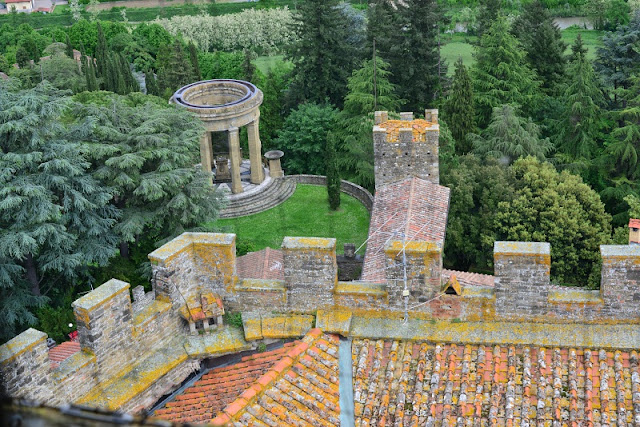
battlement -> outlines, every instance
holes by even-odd
[[[413,176],[435,183],[439,182],[438,142],[439,138],[438,110],[425,110],[425,119],[414,119],[413,113],[409,112],[400,113],[400,120],[389,120],[387,111],[375,111],[375,125],[373,129],[373,134],[375,161],[375,172],[376,188]]]

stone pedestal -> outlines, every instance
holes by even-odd
[[[271,178],[279,178],[284,176],[284,173],[281,167],[281,159],[285,153],[279,150],[273,150],[265,153],[265,157],[269,162],[269,169]]]

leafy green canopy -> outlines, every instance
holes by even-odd
[[[73,280],[90,264],[105,264],[113,254],[117,240],[113,230],[119,211],[109,204],[113,191],[90,175],[90,162],[79,137],[88,130],[84,125],[65,127],[60,123],[60,117],[71,104],[65,93],[53,88],[46,82],[33,89],[20,92],[14,90],[10,83],[0,83],[0,292],[4,306],[0,313],[1,334],[12,334],[17,326],[33,323],[34,319],[29,310],[42,300],[39,296],[48,293],[58,280]]]

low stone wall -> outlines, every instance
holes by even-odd
[[[373,206],[374,196],[366,189],[356,184],[345,180],[341,180],[341,191],[359,200],[367,209],[371,213]],[[301,174],[299,175],[290,175],[285,178],[287,179],[294,180],[296,183],[313,185],[326,186],[326,176],[316,175],[307,175]]]

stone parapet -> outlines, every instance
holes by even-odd
[[[609,309],[618,313],[618,317],[640,318],[640,311],[638,307],[640,303],[640,245],[603,245],[600,247],[602,259],[601,296],[605,304]]]
[[[337,280],[336,239],[300,237],[285,237],[282,244],[282,248],[284,260],[284,278],[287,289],[287,307],[291,310],[310,312],[333,304],[333,293]]]

